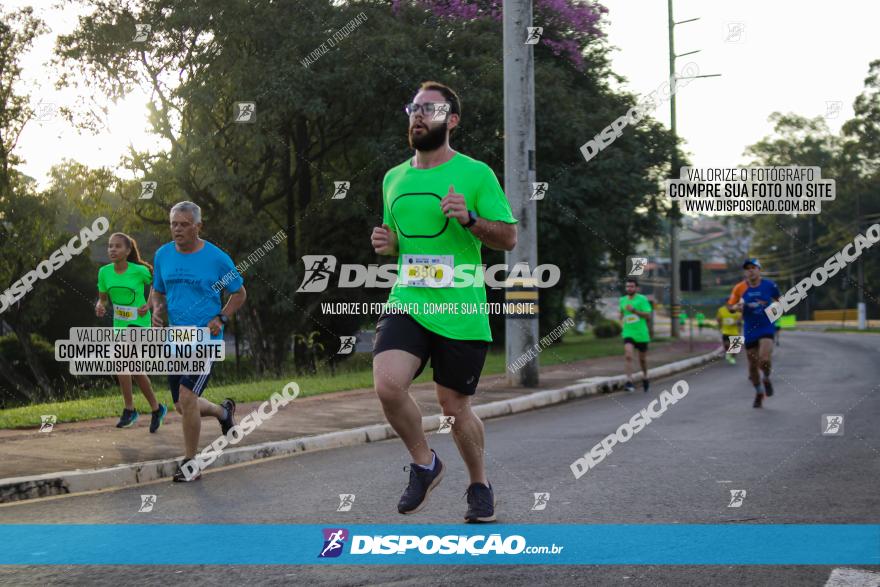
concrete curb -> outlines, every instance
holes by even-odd
[[[30,499],[136,485],[172,476],[178,465],[180,457],[166,459],[119,465],[110,468],[68,471],[12,478],[0,479],[0,504]],[[210,470],[264,458],[291,455],[299,453],[352,446],[395,438],[396,434],[389,424],[377,424],[358,428],[327,433],[306,437],[275,441],[227,449],[218,456]],[[515,398],[475,406],[474,411],[482,420],[528,411],[619,388],[625,381],[624,375],[603,378],[599,381],[580,383],[557,389],[541,391]],[[649,378],[654,379],[664,377],[705,364],[722,355],[719,349],[710,353],[661,366],[649,370]],[[441,414],[423,417],[423,430],[430,431],[440,427]]]

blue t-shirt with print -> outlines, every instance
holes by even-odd
[[[765,313],[767,307],[780,297],[780,292],[776,284],[771,280],[762,278],[756,287],[749,286],[742,294],[743,308],[744,337],[747,344],[752,342],[763,336],[775,336],[775,327]]]
[[[204,241],[204,248],[192,253],[182,253],[176,250],[174,242],[167,243],[158,249],[154,258],[154,274],[153,289],[166,296],[169,326],[189,326],[204,327],[222,311],[220,292],[224,289],[231,293],[237,292],[243,285],[243,281],[229,255],[208,241]],[[222,330],[220,336],[211,338],[222,338]]]

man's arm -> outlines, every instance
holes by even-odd
[[[152,326],[157,327],[162,327],[164,323],[163,316],[164,315],[167,303],[165,294],[153,289],[149,301],[152,305]]]
[[[516,224],[502,221],[490,221],[478,216],[476,222],[467,229],[484,244],[491,249],[509,251],[516,247],[517,241],[517,229]],[[455,192],[454,186],[450,185],[448,193],[440,202],[442,212],[449,219],[455,218],[463,227],[471,221],[464,195]]]
[[[743,305],[741,300],[743,294],[748,287],[745,281],[742,281],[733,288],[731,295],[727,302],[728,311],[737,312],[742,310]]]
[[[245,288],[242,284],[239,290],[230,294],[226,304],[220,313],[227,318],[231,318],[245,302],[247,296]],[[223,323],[218,317],[214,317],[209,321],[207,325],[212,335],[218,335],[223,327]]]
[[[398,238],[396,234],[388,225],[383,223],[382,227],[375,227],[371,236],[371,243],[376,253],[382,255],[399,256]]]
[[[243,286],[238,290],[230,295],[225,306],[221,312],[224,315],[228,318],[231,318],[241,307],[245,303],[247,296],[245,287]]]
[[[501,221],[489,221],[478,217],[476,223],[469,229],[471,233],[490,249],[508,251],[512,250],[517,245],[517,225],[508,223]]]

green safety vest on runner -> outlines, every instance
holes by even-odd
[[[646,319],[625,309],[627,305],[632,305],[634,310],[642,312],[652,312],[652,305],[646,296],[636,293],[632,299],[625,295],[620,298],[619,303],[620,310],[623,314],[622,338],[629,338],[638,343],[645,343],[650,342],[650,336],[647,321]]]
[[[144,287],[152,284],[152,277],[150,271],[146,266],[128,261],[128,266],[124,274],[117,274],[112,263],[102,266],[98,273],[98,291],[107,294],[112,304],[113,324],[115,328],[124,328],[133,325],[149,328],[151,324],[151,315],[149,311],[143,316],[137,316],[137,309],[147,303],[144,294]]]
[[[453,185],[455,193],[464,195],[467,208],[485,220],[516,223],[508,201],[492,169],[486,164],[456,152],[449,161],[429,169],[413,168],[410,159],[388,171],[383,182],[383,220],[397,235],[399,247],[398,278],[389,294],[388,305],[429,309],[429,304],[456,304],[460,307],[479,307],[487,301],[481,266],[481,241],[455,219],[445,217],[439,204]],[[461,340],[492,340],[488,316],[485,311],[470,313],[447,313],[414,311],[410,316],[427,329],[444,337]],[[463,265],[474,266],[475,281],[470,285],[454,281],[442,287],[435,287],[440,281],[435,273],[438,266],[459,267]]]

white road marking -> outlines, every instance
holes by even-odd
[[[825,587],[880,587],[880,573],[858,569],[844,568],[837,568],[832,571],[828,580],[825,584]]]

